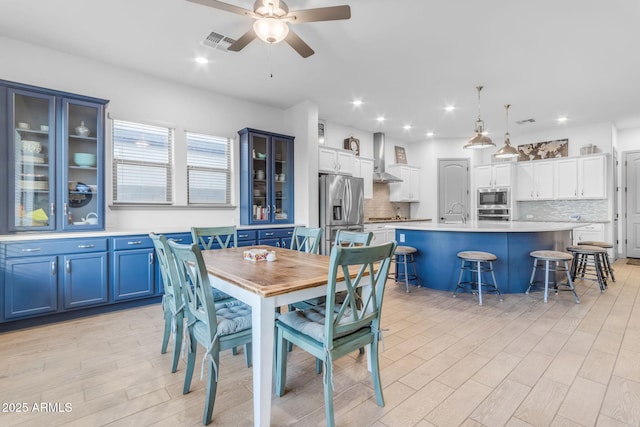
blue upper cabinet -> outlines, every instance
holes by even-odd
[[[294,220],[294,205],[293,166],[294,154],[293,147],[294,137],[247,128],[239,131],[240,139],[240,198],[241,202],[240,221],[243,225],[278,224],[292,224]]]
[[[0,234],[25,231],[75,231],[104,229],[104,106],[108,101],[7,82],[0,80],[0,101],[4,107],[0,110],[0,150],[4,151],[0,159],[0,164],[8,173],[8,180],[3,181],[0,198],[8,202],[0,204]]]

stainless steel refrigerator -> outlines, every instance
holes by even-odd
[[[321,175],[320,180],[320,225],[323,229],[323,237],[322,254],[329,254],[337,233],[340,230],[356,231],[360,232],[364,230],[364,182],[363,178],[340,175]]]

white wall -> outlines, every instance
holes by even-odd
[[[310,105],[298,106],[294,113],[187,86],[133,71],[0,37],[0,50],[2,54],[1,79],[110,100],[107,110],[109,116],[118,119],[165,125],[176,128],[175,204],[186,206],[185,130],[235,138],[234,157],[235,171],[239,170],[237,131],[247,127],[297,136],[296,143],[310,141],[309,123],[313,121],[312,131],[317,135],[317,107]],[[239,208],[223,210],[183,208],[138,208],[112,209],[107,207],[106,229],[159,230],[177,227],[187,229],[190,225],[239,224]],[[107,166],[111,164],[111,121],[107,120],[106,144]],[[299,156],[296,149],[296,172],[308,170],[303,157]],[[295,190],[302,200],[308,200],[310,183]],[[235,204],[239,204],[239,180],[236,172],[233,199]],[[111,168],[106,169],[107,194],[111,194]],[[297,210],[297,223],[304,223],[310,218]],[[298,125],[300,118],[308,115],[308,109],[312,115]],[[107,196],[107,206],[112,200]]]

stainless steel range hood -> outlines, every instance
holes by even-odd
[[[402,182],[402,179],[390,174],[385,171],[385,137],[384,133],[379,132],[373,134],[374,140],[374,167],[373,182],[380,183],[387,183]]]

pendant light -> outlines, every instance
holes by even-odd
[[[499,158],[511,158],[518,157],[519,153],[517,149],[511,145],[510,140],[510,135],[508,131],[508,111],[510,107],[510,103],[505,105],[506,120],[506,124],[505,129],[506,129],[504,146],[497,151],[494,155],[494,157]]]
[[[478,86],[476,87],[478,94],[478,118],[475,124],[475,136],[471,138],[463,148],[468,149],[480,149],[490,147],[495,145],[489,137],[483,134],[484,130],[484,123],[481,119],[480,112],[480,93],[483,87],[484,86]]]

